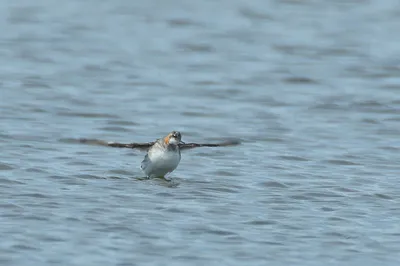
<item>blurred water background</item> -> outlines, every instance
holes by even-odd
[[[188,1],[184,0],[116,1],[80,0],[59,1],[43,0],[3,0],[0,5],[0,235],[0,265],[9,265],[259,265],[399,265],[400,261],[400,2],[393,0],[376,1],[350,0],[343,1],[251,0]],[[139,166],[144,154],[140,151],[73,144],[64,139],[84,137],[123,142],[147,142],[162,136],[172,130],[180,130],[186,142],[212,142],[235,137],[243,140],[242,146],[221,148],[201,148],[185,152],[178,168],[171,176],[174,181],[142,180]]]

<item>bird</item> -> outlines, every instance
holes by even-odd
[[[149,148],[147,153],[141,163],[141,168],[148,178],[157,177],[164,177],[176,169],[181,159],[181,154],[179,145],[185,144],[181,140],[181,133],[177,131],[173,131],[166,136],[166,137],[156,140],[154,144]]]
[[[149,178],[166,178],[166,176],[174,171],[178,166],[181,160],[181,151],[184,150],[201,147],[218,147],[238,145],[240,144],[240,140],[230,140],[219,143],[186,143],[182,141],[182,134],[178,131],[174,130],[165,136],[152,142],[142,143],[128,143],[128,144],[116,142],[110,142],[94,139],[87,139],[83,138],[79,139],[79,142],[89,144],[121,148],[137,149],[147,151],[147,153],[141,163],[140,167],[148,179]]]

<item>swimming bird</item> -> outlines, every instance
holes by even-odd
[[[165,137],[161,139],[156,140],[154,144],[150,147],[141,164],[141,168],[148,178],[156,177],[163,177],[176,169],[181,159],[181,154],[179,145],[185,144],[181,140],[181,133],[177,131],[173,131]]]
[[[122,148],[129,148],[143,150],[147,150],[147,153],[141,163],[141,168],[142,170],[148,178],[159,177],[164,177],[175,170],[179,164],[181,159],[181,150],[185,150],[200,147],[214,147],[231,146],[241,144],[238,140],[227,141],[220,143],[209,144],[205,143],[201,144],[197,143],[185,143],[181,140],[183,135],[178,131],[171,131],[168,135],[153,142],[143,143],[131,143],[127,144],[115,142],[107,142],[99,140],[87,139],[80,139],[79,141],[83,143],[99,145]]]

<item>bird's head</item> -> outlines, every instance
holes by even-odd
[[[181,133],[177,131],[173,131],[167,135],[164,139],[164,143],[168,145],[176,145],[183,144],[183,142],[181,140]]]

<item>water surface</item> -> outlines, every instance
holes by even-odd
[[[0,237],[0,261],[2,265],[267,265],[375,265],[397,265],[400,261],[400,165],[400,34],[400,7],[397,1],[238,1],[76,1],[20,1],[5,1],[1,4],[0,71]],[[75,144],[64,140],[81,137],[123,142],[149,142],[173,130],[180,130],[186,142],[215,142],[228,138],[243,139],[241,147],[201,148],[185,152],[171,182],[137,179],[143,176],[139,168],[144,152]]]

